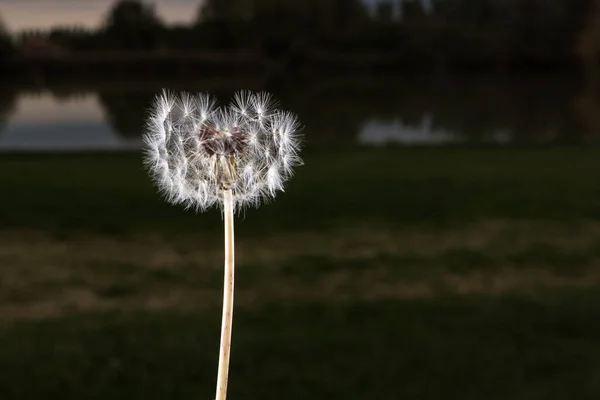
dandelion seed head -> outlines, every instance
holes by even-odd
[[[232,190],[234,207],[238,210],[248,206],[257,206],[262,202],[274,197],[278,191],[283,191],[285,182],[292,176],[294,167],[303,164],[298,155],[300,123],[293,112],[276,110],[276,104],[270,93],[242,91],[235,94],[228,107],[218,107],[213,97],[203,93],[194,95],[187,93],[175,94],[164,90],[154,101],[150,110],[144,135],[145,164],[152,178],[168,202],[199,211],[203,211],[215,205],[223,207],[223,190]]]

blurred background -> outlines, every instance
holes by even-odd
[[[598,0],[121,0],[0,0],[0,399],[214,399],[221,312],[223,248],[221,216],[217,210],[198,215],[165,204],[141,167],[140,141],[150,100],[162,89],[212,92],[224,102],[238,89],[268,90],[304,123],[304,165],[274,202],[243,212],[236,221],[237,280],[229,399],[595,399],[600,398],[600,11]]]

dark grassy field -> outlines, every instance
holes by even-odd
[[[237,219],[237,287],[230,399],[332,399],[598,399],[600,393],[600,149],[309,149],[303,154],[306,164],[274,203],[250,210]],[[92,154],[84,155],[4,155],[0,161],[0,183],[3,195],[0,215],[0,399],[213,399],[216,374],[221,302],[222,228],[218,211],[196,215],[163,203],[146,177],[137,154]]]

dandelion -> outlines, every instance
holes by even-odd
[[[276,109],[276,103],[270,94],[241,91],[236,93],[228,107],[218,107],[214,98],[207,94],[171,93],[164,90],[155,100],[150,112],[144,137],[145,164],[157,186],[168,202],[182,205],[186,208],[201,212],[217,205],[223,212],[225,228],[225,255],[223,312],[217,383],[216,400],[224,400],[226,396],[231,338],[233,306],[234,266],[234,230],[233,213],[248,206],[258,206],[261,202],[274,198],[278,191],[283,191],[285,182],[292,176],[294,167],[303,163],[297,154],[299,150],[299,122],[294,113]]]

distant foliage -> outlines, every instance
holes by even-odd
[[[216,47],[246,47],[253,43],[267,49],[269,54],[276,56],[301,43],[312,48],[339,50],[373,50],[396,52],[408,60],[440,65],[481,63],[502,66],[516,64],[560,64],[573,62],[575,42],[582,25],[582,18],[591,0],[433,0],[433,12],[427,13],[418,2],[405,2],[399,15],[395,15],[391,7],[382,7],[370,15],[361,0],[308,0],[300,2],[292,0],[207,0],[201,8],[198,19],[198,25],[212,41],[209,45]]]
[[[13,54],[15,50],[15,46],[5,27],[5,26],[0,17],[0,60],[9,56]]]
[[[600,0],[594,0],[585,22],[584,28],[581,33],[577,45],[577,51],[584,65],[588,70],[589,72],[596,71],[595,74],[600,74]]]
[[[575,66],[580,58],[588,65],[597,65],[600,51],[600,0],[432,0],[433,8],[425,10],[419,1],[404,1],[400,11],[391,7],[367,8],[363,0],[200,0],[196,21],[192,25],[164,26],[153,6],[139,0],[120,0],[109,10],[102,28],[98,31],[58,28],[39,33],[38,37],[65,51],[104,50],[142,51],[162,49],[197,51],[215,50],[256,52],[269,60],[283,61],[282,65],[301,65],[297,60],[312,60],[317,57],[342,60],[349,55],[366,59],[391,59],[397,65],[424,66],[438,68],[455,67],[510,68],[514,66]],[[10,51],[10,43],[0,37],[0,55]]]
[[[594,0],[586,19],[584,27],[579,37],[577,45],[577,50],[586,73],[587,83],[581,93],[575,104],[577,112],[589,132],[596,136],[600,136],[600,32],[600,0]]]
[[[48,34],[49,41],[61,48],[78,51],[85,51],[96,50],[102,48],[102,44],[100,36],[94,31],[76,27],[55,27],[57,28],[52,28]]]
[[[299,44],[306,45],[316,45],[329,41],[341,41],[364,31],[364,25],[368,17],[365,9],[360,0],[306,0],[302,1],[288,0],[206,0],[198,14],[197,27],[215,41],[213,45],[231,47],[258,47],[273,55],[278,55]]]
[[[484,61],[492,61],[498,65],[517,63],[546,63],[563,62],[571,57],[572,50],[573,32],[579,21],[570,17],[567,8],[574,8],[578,0],[574,0],[569,3],[564,0],[447,0],[438,2],[432,23],[436,28],[436,35],[447,46],[439,46],[452,51],[443,55],[448,60],[467,56]],[[459,49],[463,49],[462,55]]]
[[[164,35],[164,27],[157,15],[153,5],[149,5],[137,0],[121,0],[114,5],[107,16],[104,27],[104,33],[106,41],[109,47],[117,49],[138,50],[143,50],[154,49],[160,46],[161,39]]]

